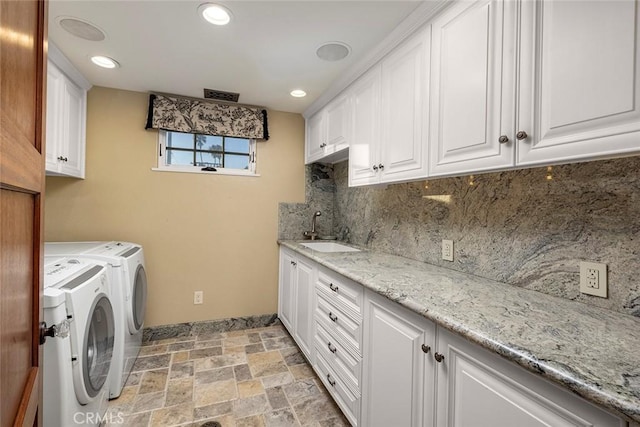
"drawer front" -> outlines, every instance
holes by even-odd
[[[315,315],[318,322],[325,327],[330,336],[335,337],[343,341],[343,344],[355,354],[361,355],[362,341],[362,326],[361,319],[356,319],[351,315],[332,304],[327,300],[323,293],[317,291],[316,298],[317,301]]]
[[[353,394],[345,385],[342,379],[329,367],[329,363],[323,358],[321,354],[317,354],[315,369],[324,385],[343,412],[347,419],[354,427],[359,425],[360,419],[360,413],[361,401],[360,394]]]
[[[322,353],[323,357],[331,366],[344,380],[346,384],[352,391],[360,393],[361,389],[361,371],[362,359],[359,357],[355,357],[342,345],[340,341],[332,337],[320,323],[316,323],[316,332],[315,339],[316,351]]]
[[[325,269],[321,269],[318,274],[318,277],[316,285],[319,290],[323,292],[332,303],[337,306],[341,306],[353,312],[357,317],[362,318],[363,312],[363,297],[364,291],[363,286],[353,282],[346,278],[329,271]]]

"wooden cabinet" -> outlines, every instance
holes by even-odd
[[[420,316],[405,309],[384,297],[368,290],[365,299],[363,382],[363,403],[362,424],[366,426],[414,426],[433,425],[433,401],[434,363],[430,353],[435,341],[435,324]]]
[[[516,15],[516,2],[478,0],[474,2],[461,2],[447,10],[433,22],[433,49],[431,89],[430,176],[465,173],[514,166],[514,109],[515,55],[514,47]]]
[[[313,296],[316,271],[315,264],[303,257],[297,255],[287,249],[281,248],[280,253],[280,264],[278,310],[278,315],[284,325],[288,330],[302,351],[309,360],[313,361],[313,343],[312,339],[313,327]]]
[[[348,140],[350,129],[351,113],[349,105],[349,93],[344,93],[332,101],[325,107],[307,120],[306,125],[305,160],[307,164],[317,161],[340,161],[347,157],[347,151],[349,144]]]
[[[428,78],[429,74],[428,65],[430,42],[430,26],[411,37],[382,61],[359,79],[348,91],[351,95],[352,119],[352,129],[349,152],[349,177],[351,186],[396,182],[424,178],[427,172],[427,158],[426,141],[428,133]]]
[[[85,134],[86,112],[86,93],[90,86],[69,63],[59,50],[50,44],[49,50],[50,54],[47,76],[46,157],[46,174],[84,178],[85,172],[85,154],[86,138]]]
[[[579,426],[619,427],[626,426],[625,422],[549,382],[526,371],[520,367],[439,327],[436,351],[444,358],[436,366],[437,379],[437,426],[458,427],[468,426],[487,427],[502,425],[525,427],[555,426],[560,427]]]
[[[528,136],[517,144],[517,161],[519,165],[547,164],[603,157],[612,157],[640,151],[640,42],[638,38],[640,11],[637,1],[558,2],[554,1],[534,2],[523,1],[519,76],[519,112],[516,130],[526,132]]]

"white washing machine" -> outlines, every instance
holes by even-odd
[[[55,325],[55,336],[47,339],[44,344],[43,377],[43,418],[48,426],[95,426],[104,421],[108,403],[108,381],[113,352],[115,320],[110,297],[110,292],[106,265],[99,261],[62,258],[57,260],[47,260],[44,273],[44,319],[49,327]]]
[[[141,346],[147,295],[147,282],[145,270],[143,248],[139,245],[127,242],[46,242],[45,247],[45,257],[60,256],[72,256],[103,261],[109,265],[111,276],[112,290],[116,320],[116,335],[112,368],[112,375],[109,381],[109,398],[113,399],[119,396],[137,357]]]

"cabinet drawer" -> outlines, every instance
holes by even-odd
[[[353,312],[358,318],[362,318],[363,296],[364,293],[362,285],[355,283],[344,277],[338,275],[325,269],[321,269],[318,274],[316,286],[326,297],[330,301],[337,306],[341,306]]]
[[[315,367],[318,374],[324,385],[341,409],[352,426],[359,426],[361,401],[360,394],[353,394],[345,385],[343,381],[330,367],[328,362],[323,358],[322,354],[317,354]]]
[[[340,341],[332,337],[320,323],[316,323],[316,327],[315,344],[317,352],[322,354],[325,360],[329,362],[331,366],[344,380],[346,384],[355,392],[360,392],[361,388],[361,371],[362,359],[359,357],[355,357],[342,345]]]
[[[343,310],[330,303],[326,298],[323,293],[317,292],[317,301],[315,313],[317,321],[324,326],[330,335],[343,341],[343,344],[356,354],[361,356],[362,328],[361,319],[357,319]]]

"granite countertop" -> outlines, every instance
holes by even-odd
[[[562,385],[584,398],[636,422],[640,422],[640,319],[630,316],[444,268],[388,254],[367,251],[344,253],[323,253],[303,247],[298,241],[279,241],[280,245],[287,247],[341,274],[484,347],[497,353],[535,373]]]

